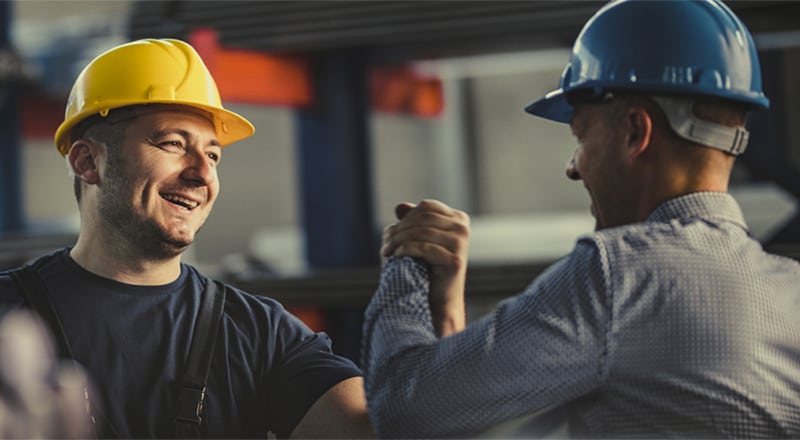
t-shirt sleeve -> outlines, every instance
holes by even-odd
[[[0,319],[12,310],[23,307],[25,304],[20,293],[8,272],[0,271]]]
[[[275,354],[277,363],[269,381],[279,398],[270,399],[270,414],[276,414],[274,430],[279,437],[287,437],[314,403],[329,389],[343,380],[361,375],[360,369],[350,360],[333,352],[331,340],[326,333],[315,333],[296,317],[283,309],[278,326],[279,352]]]

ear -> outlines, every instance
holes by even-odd
[[[97,184],[99,180],[98,163],[97,165],[99,146],[89,140],[79,139],[74,142],[68,154],[68,161],[75,175],[87,184]]]
[[[641,106],[630,107],[626,116],[626,125],[628,129],[628,134],[626,139],[627,157],[632,160],[642,155],[647,149],[651,143],[653,132],[653,120],[651,115],[647,109]]]

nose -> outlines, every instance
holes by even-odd
[[[187,152],[186,157],[186,161],[187,163],[181,175],[183,179],[202,186],[211,184],[216,179],[216,168],[210,159],[202,152]]]
[[[576,181],[581,180],[581,176],[577,169],[575,155],[573,155],[568,162],[566,168],[566,176],[570,179]]]

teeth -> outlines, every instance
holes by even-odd
[[[162,197],[167,200],[173,203],[178,204],[187,208],[192,209],[198,206],[199,204],[198,202],[187,199],[174,194],[163,194]]]

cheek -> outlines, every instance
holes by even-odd
[[[213,182],[208,185],[208,189],[209,199],[212,202],[217,198],[220,193],[221,188],[219,180],[215,174]]]
[[[584,180],[591,177],[597,164],[596,163],[596,158],[593,157],[590,150],[587,150],[586,146],[580,146],[575,153],[574,160],[576,169]]]

